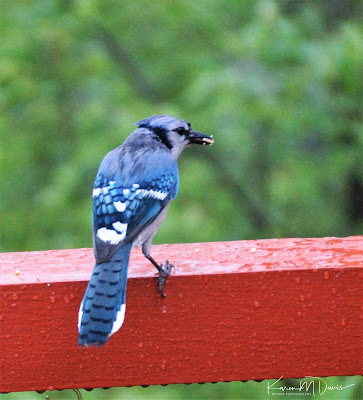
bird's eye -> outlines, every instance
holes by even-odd
[[[186,133],[186,131],[184,127],[178,127],[180,128],[176,128],[175,131],[180,135],[185,135]]]

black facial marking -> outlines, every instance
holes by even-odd
[[[162,142],[170,151],[172,147],[172,145],[169,140],[167,135],[167,131],[165,129],[159,128],[154,127],[152,130],[155,135],[157,140]]]

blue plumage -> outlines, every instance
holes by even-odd
[[[127,138],[123,144],[106,155],[100,166],[95,182],[93,193],[93,239],[96,264],[79,311],[79,344],[83,346],[102,345],[108,340],[109,336],[117,331],[123,323],[125,311],[127,274],[130,251],[133,246],[141,246],[144,254],[159,271],[159,290],[163,297],[163,286],[172,266],[167,262],[164,268],[153,259],[150,254],[151,242],[166,215],[170,201],[176,197],[179,189],[179,178],[177,160],[182,150],[190,144],[213,144],[212,137],[191,129],[189,123],[169,116],[153,116],[136,123],[139,127]]]
[[[109,336],[120,328],[123,322],[125,313],[126,293],[128,264],[132,243],[128,243],[107,260],[103,263],[96,263],[93,273],[85,293],[81,306],[82,310],[79,314],[79,344],[84,345],[91,346],[95,344],[102,345],[107,341]]]

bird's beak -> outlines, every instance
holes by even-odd
[[[188,139],[191,144],[208,145],[212,145],[214,142],[213,136],[210,136],[201,132],[193,130],[190,130],[190,132],[188,136]]]

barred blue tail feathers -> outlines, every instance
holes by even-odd
[[[129,243],[124,246],[105,262],[96,264],[79,310],[78,322],[79,338],[78,342],[80,346],[104,345],[112,334],[119,330],[123,323],[125,315],[126,303],[126,291],[128,266],[132,243]]]

